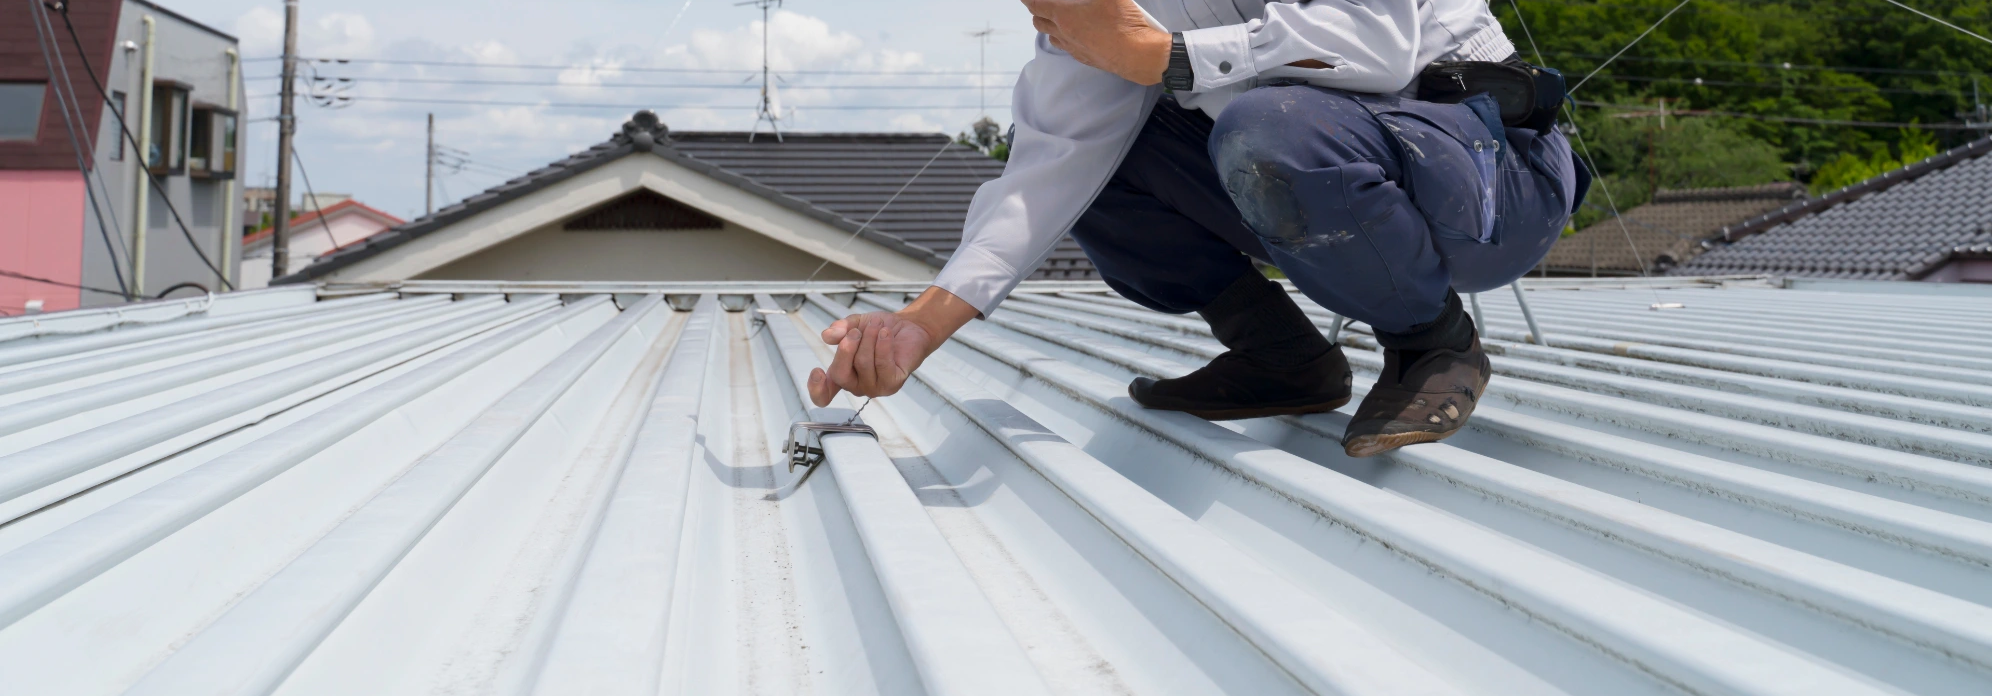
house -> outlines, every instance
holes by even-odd
[[[1711,250],[1674,271],[1683,275],[1754,274],[1840,279],[1942,282],[1992,282],[1992,261],[1984,250],[1992,241],[1992,155],[1992,138],[1984,138],[1811,200],[1796,202],[1726,229]]]
[[[325,203],[321,210],[310,207],[310,196],[306,196],[306,205],[300,205],[296,210],[307,211],[293,219],[290,226],[289,253],[293,262],[302,265],[340,248],[356,244],[404,223],[402,219],[348,197]],[[240,288],[249,289],[267,287],[272,268],[272,228],[265,227],[243,238]],[[329,201],[328,194],[320,194],[319,201]]]
[[[222,290],[235,265],[241,215],[236,180],[245,147],[245,100],[236,38],[143,0],[102,0],[64,3],[19,2],[0,5],[0,211],[0,267],[14,276],[0,278],[0,312],[17,313],[34,301],[49,309],[113,304],[170,291]],[[75,28],[77,41],[71,40],[63,15]],[[93,86],[92,73],[105,83]]]
[[[1622,218],[1607,218],[1558,241],[1543,263],[1550,275],[1577,276],[1631,276],[1663,272],[1690,260],[1705,250],[1703,242],[1718,235],[1725,226],[1733,225],[1806,197],[1803,184],[1787,182],[1751,186],[1689,189],[1659,189],[1648,203],[1623,212]]]
[[[939,134],[845,133],[784,133],[779,137],[741,132],[672,132],[648,111],[638,113],[605,142],[360,243],[337,250],[279,281],[382,282],[415,279],[672,281],[779,280],[931,280],[958,244],[970,202],[979,185],[1000,175],[1004,164]],[[1067,238],[1033,277],[1041,279],[1089,279],[1094,271],[1076,244]]]
[[[1337,441],[1352,411],[1222,423],[1135,407],[1124,392],[1131,377],[1179,375],[1222,351],[1201,321],[1139,309],[1096,282],[1031,282],[934,354],[897,395],[810,409],[801,385],[830,354],[814,335],[847,312],[897,308],[922,282],[576,284],[413,280],[388,291],[311,284],[0,321],[0,547],[0,668],[9,694],[410,693],[659,694],[1464,694],[1992,694],[1992,338],[1992,287],[1840,283],[1830,292],[1756,281],[1523,281],[1545,335],[1533,340],[1509,292],[1482,295],[1495,378],[1465,432],[1368,460],[1348,460]],[[1385,363],[1360,324],[1340,334],[1363,394]],[[815,434],[797,422],[863,425],[871,432]],[[1331,316],[1300,300],[1325,333]]]

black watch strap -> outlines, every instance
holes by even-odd
[[[1172,42],[1168,63],[1162,78],[1162,84],[1167,90],[1187,92],[1193,90],[1195,83],[1194,72],[1182,33],[1176,32],[1171,35]]]

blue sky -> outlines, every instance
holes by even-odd
[[[346,193],[404,218],[421,213],[425,115],[436,114],[439,143],[466,152],[471,163],[442,177],[438,206],[603,140],[639,105],[655,108],[674,129],[740,130],[752,126],[758,94],[750,78],[760,63],[760,13],[727,0],[573,0],[562,2],[303,0],[300,54],[356,61],[312,65],[327,86],[350,77],[351,105],[331,110],[300,101],[298,150],[316,191]],[[966,33],[986,27],[998,30],[988,43],[986,93],[990,114],[1007,124],[1009,86],[1032,50],[1029,17],[1017,0],[789,0],[771,22],[771,63],[782,76],[780,95],[791,129],[813,131],[963,131],[977,116],[978,41]],[[278,62],[281,45],[281,1],[167,0],[167,7],[240,37],[250,96],[276,94]],[[247,179],[254,186],[273,181],[275,125],[261,120],[252,123]],[[275,115],[277,100],[258,96],[247,103],[251,120]],[[365,59],[477,64],[481,67],[358,62]],[[471,103],[418,103],[392,100],[433,100]],[[555,66],[530,69],[500,65]]]

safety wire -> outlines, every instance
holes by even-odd
[[[951,138],[946,143],[876,211],[832,253],[840,253],[854,241],[888,208],[942,155],[947,153],[955,144]],[[827,258],[802,282],[805,287],[831,263]]]
[[[1577,127],[1575,110],[1571,106],[1568,94],[1575,91],[1574,87],[1567,91],[1562,108],[1571,126],[1570,133],[1582,152],[1585,164],[1592,174],[1593,181],[1604,195],[1612,215],[1631,251],[1643,279],[1650,278],[1647,265],[1631,235],[1624,218],[1617,206],[1603,175],[1598,168],[1579,127]],[[1691,0],[1683,1],[1585,77],[1586,81],[1656,29]],[[1516,14],[1516,18],[1530,44],[1539,65],[1544,62],[1543,56],[1527,24],[1518,0],[1509,0]],[[1657,286],[1649,284],[1648,288],[1655,300],[1649,309],[1679,308],[1682,303],[1667,303],[1662,300]]]

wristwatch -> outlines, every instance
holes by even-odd
[[[1195,76],[1182,32],[1171,33],[1172,42],[1168,62],[1162,77],[1162,83],[1166,90],[1188,92],[1195,87]]]

